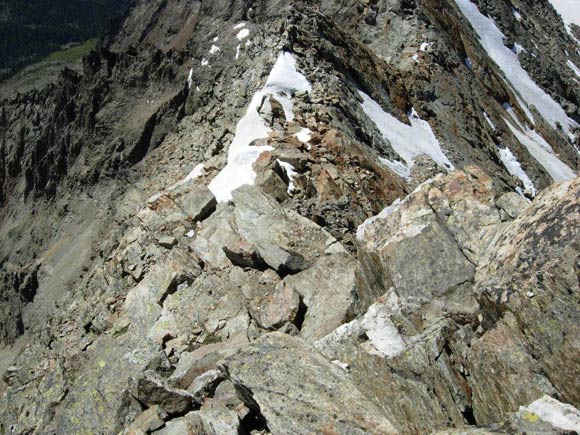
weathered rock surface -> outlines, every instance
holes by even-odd
[[[328,361],[299,339],[280,333],[272,333],[262,337],[236,355],[225,360],[222,365],[224,370],[235,386],[240,396],[249,408],[254,408],[265,418],[268,430],[274,433],[286,433],[291,434],[314,433],[361,434],[365,433],[380,434],[398,433],[396,429],[388,419],[380,416],[379,410],[350,383],[345,372]]]
[[[550,416],[560,411],[573,420],[580,403],[580,262],[580,179],[554,184],[544,160],[534,157],[524,142],[529,139],[576,172],[578,140],[574,131],[552,126],[510,86],[454,0],[396,1],[153,1],[136,1],[123,21],[107,34],[101,47],[86,58],[83,73],[64,72],[58,84],[0,103],[0,433],[98,433],[222,434],[355,433],[566,433]],[[479,10],[490,14],[530,76],[573,119],[580,121],[578,87],[568,61],[580,65],[574,41],[547,2],[490,0],[476,2]],[[212,181],[222,172],[246,181],[225,203]],[[361,91],[377,104],[365,109]]]

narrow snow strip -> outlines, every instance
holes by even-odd
[[[485,111],[484,110],[483,114],[486,121],[489,125],[494,132],[496,129],[495,125],[493,123]]]
[[[242,28],[246,26],[246,23],[242,22],[237,24],[233,27],[235,30]]]
[[[382,304],[374,304],[369,307],[367,312],[362,319],[361,324],[370,343],[375,350],[370,351],[369,353],[384,357],[390,357],[395,356],[403,351],[406,346],[405,342],[390,318],[388,307]]]
[[[580,431],[580,411],[574,407],[568,404],[565,404],[549,396],[546,395],[526,407],[520,407],[520,412],[525,411],[531,412],[539,416],[544,421],[549,423],[557,428],[569,431]]]
[[[576,76],[580,77],[580,68],[577,67],[571,60],[567,60],[567,65],[573,70],[576,75]],[[579,6],[580,8],[580,3]]]
[[[386,219],[392,214],[399,209],[402,203],[400,199],[398,199],[389,206],[384,209],[377,215],[369,218],[365,220],[362,224],[358,226],[356,236],[358,240],[364,240],[365,234],[366,229],[372,224],[376,221],[380,219]]]
[[[454,0],[477,33],[484,48],[488,54],[504,73],[507,79],[516,91],[528,105],[533,105],[552,127],[556,128],[556,123],[560,123],[566,133],[570,136],[572,127],[578,126],[575,122],[567,117],[561,106],[557,103],[533,81],[525,70],[521,67],[516,53],[504,46],[504,36],[495,24],[493,20],[481,14],[476,5],[468,0]]]
[[[416,158],[421,155],[429,155],[434,161],[447,170],[453,170],[454,166],[449,160],[443,152],[438,141],[433,132],[428,122],[420,119],[414,110],[409,117],[410,125],[405,124],[393,116],[385,112],[379,104],[362,91],[358,91],[363,100],[362,107],[364,112],[375,124],[385,139],[389,141],[394,150],[406,163],[407,171],[403,171],[409,174]]]
[[[248,29],[244,28],[241,30],[240,30],[236,36],[237,39],[241,41],[249,36],[250,32]]]
[[[409,180],[411,176],[411,171],[409,167],[405,163],[395,160],[390,160],[385,158],[379,157],[379,161],[383,164],[387,166],[391,170],[405,180]]]
[[[513,9],[512,10],[513,15],[519,23],[520,22],[521,22],[523,18],[522,16],[517,10]]]
[[[533,183],[531,180],[522,168],[520,163],[512,152],[507,147],[504,149],[500,149],[500,158],[508,171],[511,175],[516,177],[523,183],[524,187],[526,193],[533,197],[535,196],[537,192]]]
[[[235,135],[229,147],[227,164],[211,182],[208,186],[219,202],[226,202],[232,199],[231,193],[240,186],[247,184],[253,184],[256,176],[252,166],[262,152],[272,150],[270,145],[254,146],[250,145],[256,140],[268,138],[271,131],[259,113],[260,108],[269,95],[284,100],[284,111],[289,110],[288,116],[293,117],[291,95],[297,91],[311,91],[311,86],[305,77],[296,70],[296,61],[291,53],[281,53],[278,58],[271,72],[263,89],[255,93],[249,105],[245,115],[237,124]]]
[[[240,53],[240,49],[241,47],[239,43],[236,48],[236,52],[235,59],[237,60],[239,57]]]
[[[184,180],[184,182],[185,182],[199,178],[204,172],[204,164],[202,163],[200,164],[199,164],[188,174]]]
[[[188,79],[187,78],[188,89],[191,89],[193,82],[193,68],[191,68],[189,72]]]
[[[289,179],[289,183],[287,191],[289,195],[293,193],[295,189],[295,185],[293,181],[294,179],[298,174],[295,169],[292,165],[286,162],[277,159],[278,164],[283,168],[287,175]]]
[[[545,139],[536,132],[526,127],[520,126],[523,131],[516,127],[508,120],[504,118],[505,123],[516,137],[520,143],[526,147],[528,151],[537,162],[542,165],[555,182],[560,182],[569,180],[575,177],[574,171],[558,158],[549,144],[545,140]]]

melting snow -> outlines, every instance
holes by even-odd
[[[191,68],[189,72],[189,73],[187,81],[188,85],[188,89],[191,89],[193,82],[193,68]]]
[[[428,122],[420,119],[414,110],[409,116],[410,125],[405,124],[383,110],[381,106],[364,92],[358,91],[363,99],[362,107],[367,116],[373,121],[385,139],[389,141],[395,152],[405,161],[406,165],[384,159],[381,160],[403,177],[408,178],[415,159],[421,155],[428,155],[437,163],[448,171],[455,168],[443,152]]]
[[[567,60],[567,65],[573,70],[576,75],[576,76],[580,77],[580,70],[571,60]],[[580,5],[579,6],[580,8]]]
[[[218,46],[214,45],[212,45],[209,51],[209,54],[214,54],[220,51],[220,48]]]
[[[378,304],[373,304],[368,310],[362,319],[361,324],[365,331],[370,343],[375,350],[371,350],[369,353],[384,357],[391,357],[396,355],[403,351],[406,346],[405,342],[399,333],[397,328],[389,317],[389,310],[386,305]]]
[[[566,133],[571,134],[571,128],[577,125],[574,121],[568,118],[562,108],[530,78],[528,74],[521,66],[516,53],[504,46],[504,36],[495,24],[493,20],[481,14],[476,5],[468,0],[455,0],[462,12],[469,21],[479,36],[481,44],[489,55],[504,73],[508,81],[527,104],[534,105],[540,114],[556,129],[556,123],[560,123]]]
[[[430,44],[429,42],[423,42],[420,47],[420,51],[427,51],[428,48]]]
[[[236,36],[237,39],[241,41],[249,36],[250,32],[248,29],[244,28],[241,30],[240,30]]]
[[[308,143],[311,140],[312,132],[310,129],[306,128],[302,128],[299,132],[294,135],[300,140],[300,141],[304,143]]]
[[[512,50],[517,55],[521,54],[522,52],[526,52],[526,49],[520,44],[516,42],[515,42],[513,47]]]
[[[209,62],[208,60],[204,58],[205,59],[202,59],[201,65],[204,66],[209,66]]]
[[[580,26],[580,5],[578,4],[578,0],[550,0],[550,2],[556,11],[560,14],[564,22],[569,25],[573,23]]]
[[[513,9],[512,10],[513,15],[519,23],[520,22],[521,22],[523,18],[522,16],[517,10]]]
[[[546,395],[526,407],[520,407],[520,412],[531,412],[539,416],[544,421],[549,423],[557,428],[569,431],[580,431],[580,411],[571,405],[560,402],[547,395]]]
[[[296,61],[292,54],[284,52],[280,54],[271,72],[263,89],[255,93],[249,105],[245,115],[237,124],[235,135],[229,147],[227,165],[211,182],[208,186],[219,202],[225,202],[231,199],[231,193],[240,186],[247,184],[253,184],[256,175],[252,168],[253,164],[262,152],[272,150],[271,146],[266,145],[260,146],[252,146],[251,143],[256,140],[268,138],[271,131],[259,113],[259,109],[268,96],[272,96],[280,101],[288,117],[293,118],[291,95],[297,91],[311,91],[311,86],[305,77],[296,70]]]
[[[504,149],[500,149],[500,158],[508,171],[511,175],[516,177],[523,183],[526,194],[527,193],[533,197],[535,196],[537,192],[533,183],[531,180],[522,168],[520,163],[512,152],[507,147]]]
[[[496,129],[495,125],[493,123],[485,111],[484,110],[483,114],[486,121],[489,125],[491,128],[491,129],[495,131]]]
[[[377,215],[369,218],[364,221],[357,229],[356,236],[358,240],[364,240],[365,232],[368,227],[376,221],[380,219],[385,219],[389,217],[393,213],[399,209],[402,203],[400,199],[398,199],[389,206],[384,209]]]
[[[184,182],[196,179],[203,175],[204,171],[204,164],[202,163],[203,164],[198,164],[187,176],[184,180]]]
[[[512,108],[508,105],[504,105],[507,111],[516,125],[515,127],[508,119],[504,118],[504,121],[511,131],[516,137],[520,143],[526,147],[528,151],[537,162],[542,165],[555,182],[566,181],[575,177],[574,171],[559,159],[554,152],[550,145],[546,142],[544,138],[536,132],[522,125],[518,120]]]
[[[287,191],[289,194],[293,193],[295,189],[295,185],[293,181],[294,179],[298,174],[295,170],[295,168],[290,164],[281,160],[277,159],[278,164],[283,168],[287,175],[289,179],[289,183]]]
[[[416,63],[419,63],[419,57],[418,53],[415,53],[412,58]]]

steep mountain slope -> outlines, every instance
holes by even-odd
[[[0,102],[1,264],[0,368],[3,374],[0,430],[6,433],[389,433],[418,434],[459,430],[463,433],[554,433],[580,429],[579,369],[580,187],[578,180],[580,84],[574,68],[580,61],[573,25],[564,25],[549,2],[441,0],[402,1],[153,1],[135,2],[122,23],[84,61],[83,74],[65,70],[58,84]]]

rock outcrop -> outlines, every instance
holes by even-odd
[[[10,434],[102,433],[107,434],[286,434],[567,433],[580,430],[580,330],[580,179],[576,177],[580,93],[567,61],[580,66],[573,37],[547,2],[497,0],[473,3],[463,0],[387,1],[160,1],[135,1],[122,23],[108,32],[98,49],[86,58],[83,74],[64,72],[59,84],[0,102],[0,373],[0,432]],[[486,37],[501,31],[516,52],[507,57],[533,91],[524,92],[488,49]],[[556,124],[544,108],[560,108]],[[533,45],[535,38],[545,38],[550,43]],[[545,107],[533,99],[541,91]],[[514,44],[525,40],[525,52]]]

